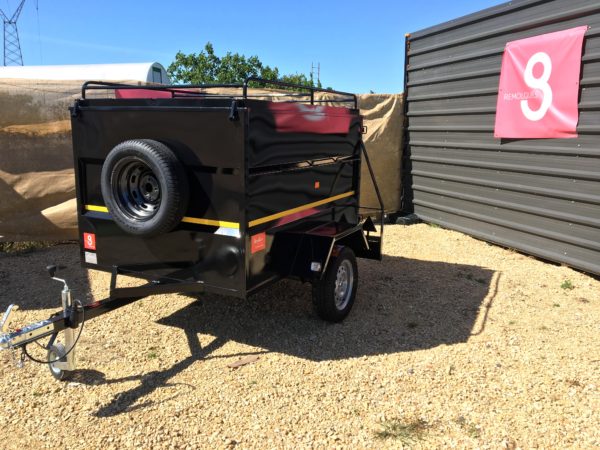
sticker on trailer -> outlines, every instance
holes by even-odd
[[[494,134],[495,138],[573,138],[577,136],[579,85],[583,38],[588,26],[583,26],[532,37],[507,43],[503,54],[497,103]]]
[[[91,264],[97,264],[97,254],[92,252],[86,252],[88,251],[84,252],[84,259],[86,263]]]
[[[83,240],[84,248],[90,250],[96,250],[96,235],[93,233],[83,233]]]
[[[236,238],[240,238],[241,236],[239,229],[230,227],[219,227],[215,232],[215,234],[220,235],[234,237]]]
[[[263,232],[251,236],[251,254],[253,254],[260,251],[265,250],[266,246],[266,234],[267,233]]]

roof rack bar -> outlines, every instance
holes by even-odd
[[[346,103],[353,103],[354,109],[358,109],[358,102],[357,95],[352,93],[318,88],[275,80],[271,80],[254,77],[250,77],[245,80],[243,84],[201,84],[179,85],[131,85],[123,83],[96,81],[87,81],[82,85],[81,98],[86,100],[86,95],[88,91],[99,90],[112,90],[117,89],[166,91],[176,94],[183,94],[186,96],[193,96],[200,93],[189,92],[189,89],[233,88],[242,90],[242,98],[245,100],[254,96],[248,94],[249,83],[256,83],[294,89],[297,91],[288,94],[280,93],[271,96],[276,97],[310,97],[310,104],[329,102]],[[332,94],[344,97],[343,99],[315,100],[315,92],[320,92]],[[263,95],[256,95],[259,97],[270,96],[267,94]],[[212,96],[219,96],[217,93]]]
[[[86,99],[86,91],[91,90],[126,89],[139,90],[148,90],[169,91],[174,92],[181,89],[202,88],[241,88],[241,85],[237,84],[213,84],[191,85],[132,85],[121,83],[94,81],[86,81],[82,86],[82,99]]]
[[[244,81],[243,88],[243,93],[245,100],[247,97],[248,84],[251,82],[255,82],[263,84],[284,87],[295,88],[299,90],[310,90],[311,104],[314,104],[314,92],[321,92],[351,97],[352,100],[345,100],[354,102],[354,108],[358,110],[358,102],[356,94],[340,91],[319,88],[303,85],[285,82],[277,80],[271,80],[255,77],[249,77]]]

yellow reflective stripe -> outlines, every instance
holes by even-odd
[[[240,227],[239,223],[223,221],[208,219],[197,218],[187,217],[183,217],[182,222],[198,224],[205,225],[222,227],[229,228],[239,229]]]
[[[99,212],[103,212],[108,213],[108,208],[104,206],[90,205],[85,205],[85,209],[91,211]]]
[[[341,194],[317,201],[294,208],[271,215],[260,218],[249,222],[249,227],[252,227],[296,213],[300,212],[319,206],[332,202],[336,201],[340,199],[348,197],[354,194],[354,191],[351,191]]]
[[[316,207],[342,199],[351,196],[356,192],[350,191],[341,194],[310,203],[284,211],[257,219],[249,222],[249,227],[253,227],[271,221]],[[239,223],[208,219],[188,217],[183,217],[182,222],[205,225],[239,229],[240,227]],[[91,205],[85,205],[85,210],[108,213],[108,208],[103,206]]]
[[[207,219],[188,217],[183,217],[182,222],[221,227],[239,229],[240,227],[239,223]],[[85,205],[85,209],[89,211],[101,212],[108,213],[108,208],[104,206],[92,205]]]

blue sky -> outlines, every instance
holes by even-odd
[[[208,40],[212,42],[218,56],[229,51],[258,56],[266,64],[279,67],[282,73],[310,73],[312,63],[320,62],[322,83],[335,89],[362,93],[371,90],[380,93],[402,92],[403,87],[404,35],[421,29],[502,3],[498,0],[440,0],[404,1],[307,0],[291,2],[266,0],[255,2],[233,0],[223,1],[160,1],[105,0],[100,2],[69,0],[27,0],[18,24],[25,65],[107,63],[158,61],[167,67],[178,50],[188,53],[200,51]],[[0,0],[0,8],[13,12],[20,0]]]

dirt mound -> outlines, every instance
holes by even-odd
[[[70,120],[60,120],[57,121],[33,124],[19,125],[12,125],[0,128],[0,133],[23,135],[33,137],[46,136],[56,134],[70,133],[71,129]]]

